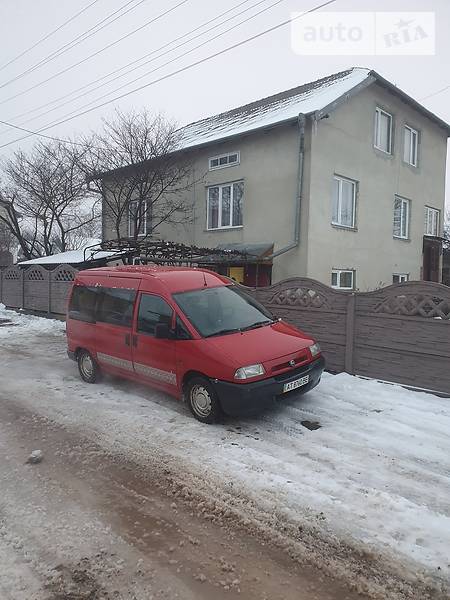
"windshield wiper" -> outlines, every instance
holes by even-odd
[[[227,329],[223,329],[213,333],[209,334],[204,337],[208,338],[214,336],[223,335],[231,333],[234,333],[242,331],[240,328],[231,328]]]
[[[275,322],[276,321],[270,320],[263,320],[265,321],[261,321],[254,323],[251,325],[241,328],[240,331],[246,331],[257,328],[262,327],[265,325],[271,324]]]

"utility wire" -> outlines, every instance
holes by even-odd
[[[7,62],[0,66],[0,70],[2,70],[15,62],[35,48],[42,43],[48,39],[82,14],[99,1],[100,0],[94,0],[78,12],[65,21],[55,29],[50,32],[29,47],[27,48],[18,55],[11,59]]]
[[[219,38],[247,22],[253,19],[284,1],[285,0],[276,0],[275,2],[227,29],[200,43],[179,55],[144,73],[132,80],[92,100],[59,118],[60,119],[64,119],[81,110],[88,107],[97,102],[127,87],[132,84],[145,78],[155,72],[160,70],[166,66],[175,62],[202,47],[210,43],[215,41]],[[51,126],[54,122],[50,122],[47,126]],[[262,0],[256,4],[260,4]]]
[[[90,37],[96,34],[103,29],[107,27],[133,10],[147,0],[140,0],[121,14],[116,15],[121,11],[137,0],[129,0],[118,9],[105,17],[96,24],[84,32],[80,34],[47,56],[36,63],[31,67],[0,85],[0,89],[22,78],[70,50]],[[20,95],[30,90],[24,90],[26,91],[16,95]],[[33,89],[38,86],[34,86],[28,89]],[[115,16],[115,18],[110,18]]]
[[[101,83],[88,91],[71,97],[75,93],[103,80],[123,70],[129,66],[141,61],[145,58],[152,55],[195,32],[209,24],[215,21],[244,4],[248,3],[251,0],[245,0],[234,7],[224,12],[203,24],[156,49],[147,54],[108,74],[103,76],[96,80],[49,103],[31,110],[12,117],[13,120],[32,113],[41,108],[45,108],[62,99],[69,98],[69,99],[48,110],[17,124],[21,125],[26,124],[44,116],[93,92],[122,78],[156,60],[193,41],[245,13],[266,1],[267,0],[261,0],[220,22],[199,33],[193,37],[163,52],[157,56],[138,65],[111,79],[105,83]],[[220,32],[217,37],[224,35]],[[118,89],[108,92],[114,93]],[[8,130],[1,130],[1,134]],[[164,63],[160,68],[169,63]],[[238,23],[236,27],[242,24]]]
[[[12,144],[35,135],[42,136],[41,132],[74,119],[132,94],[163,81],[213,59],[245,45],[253,41],[281,28],[306,15],[317,11],[336,2],[336,0],[329,0],[325,2],[299,14],[292,18],[279,23],[269,28],[233,44],[223,49],[198,60],[138,87],[98,105],[50,125],[43,127],[37,131],[30,131],[29,135],[18,138],[0,146],[1,149]],[[12,124],[3,121],[2,123],[16,129],[23,129]],[[67,141],[69,144],[73,142]]]
[[[446,86],[445,87],[438,90],[421,98],[420,97],[420,101],[426,100],[437,95],[442,93],[447,90],[450,89],[450,84]]]

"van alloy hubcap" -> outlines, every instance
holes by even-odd
[[[88,354],[84,354],[81,360],[80,365],[82,371],[84,376],[87,378],[89,378],[93,375],[94,369],[93,363],[91,358]]]
[[[191,403],[192,407],[196,414],[202,417],[206,417],[210,415],[211,409],[211,398],[206,388],[200,385],[196,385],[191,389],[190,396]]]

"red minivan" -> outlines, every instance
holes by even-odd
[[[310,337],[280,319],[275,318],[262,306],[229,279],[208,270],[178,267],[123,266],[92,269],[78,272],[70,295],[67,319],[68,356],[78,362],[79,373],[85,382],[95,383],[102,371],[151,385],[186,401],[195,417],[201,422],[210,423],[217,421],[223,412],[234,416],[255,413],[270,404],[274,399],[295,390],[303,392],[310,390],[319,383],[325,365],[319,345]]]

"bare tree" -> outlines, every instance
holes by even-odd
[[[445,241],[444,242],[444,247],[450,249],[450,208],[449,211],[448,209],[444,218],[444,232],[443,236]]]
[[[103,131],[85,142],[87,150],[83,157],[83,166],[91,189],[102,195],[103,204],[103,218],[109,223],[109,227],[116,239],[127,237],[134,239],[141,235],[151,236],[162,223],[174,225],[184,223],[191,218],[192,203],[188,198],[188,192],[193,187],[192,165],[178,152],[179,142],[179,135],[174,124],[170,123],[160,115],[154,116],[145,111],[125,114],[118,112],[112,120],[104,121]]]
[[[0,191],[0,200],[4,210],[0,214],[0,221],[18,241],[24,258],[31,258],[73,248],[82,231],[100,222],[100,209],[98,200],[90,199],[83,171],[79,167],[84,149],[74,150],[59,142],[44,143],[38,142],[29,153],[19,151],[3,165],[6,183]]]

